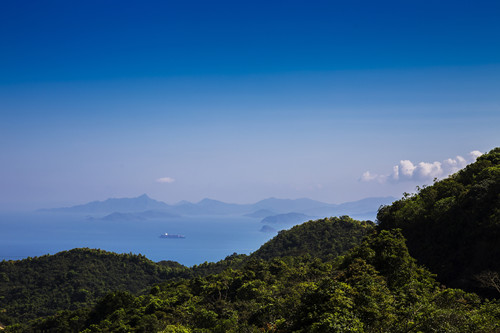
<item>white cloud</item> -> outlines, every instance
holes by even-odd
[[[373,174],[368,171],[366,171],[361,177],[360,181],[371,181],[377,179],[378,175],[377,174]]]
[[[474,159],[474,161],[484,153],[479,152],[481,151],[475,150],[471,152],[470,151],[469,156]]]
[[[387,179],[387,177],[388,176],[375,174],[368,171],[367,171],[361,176],[360,181],[366,182],[371,181],[377,181],[380,183],[384,183]]]
[[[399,178],[399,166],[397,165],[393,167],[393,172],[390,176],[390,179],[393,181],[397,181]]]
[[[382,183],[387,181],[391,182],[410,181],[431,181],[436,178],[443,178],[460,170],[470,163],[474,162],[482,153],[476,150],[468,154],[469,158],[467,159],[461,156],[457,156],[454,158],[449,158],[441,162],[437,161],[431,162],[420,162],[415,164],[409,160],[401,160],[398,165],[395,165],[391,174],[385,175],[380,175],[367,171],[361,176],[360,181],[377,181]]]
[[[176,180],[170,177],[163,177],[161,178],[156,179],[156,182],[163,183],[172,183]]]
[[[404,179],[408,179],[412,177],[414,172],[416,168],[411,161],[407,160],[401,160],[398,167],[398,176]],[[396,179],[398,178],[392,177]]]
[[[414,179],[423,181],[441,177],[443,174],[442,164],[443,163],[435,161],[437,162],[429,163],[425,162],[421,162],[416,166],[412,176],[413,176]]]
[[[449,158],[444,161],[443,162],[443,167],[444,173],[449,174],[450,174],[454,173],[463,168],[468,164],[467,160],[461,156],[456,156],[456,158],[455,159]],[[475,161],[474,157],[471,162]]]

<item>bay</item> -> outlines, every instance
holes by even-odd
[[[263,233],[259,231],[262,226],[259,219],[239,216],[204,216],[146,220],[108,221],[67,214],[41,213],[0,213],[0,260],[16,260],[48,254],[54,254],[61,251],[85,247],[121,253],[141,254],[154,261],[173,260],[187,266],[220,260],[233,253],[250,254],[275,235],[274,233]],[[158,237],[164,233],[185,235],[182,239],[167,239]]]

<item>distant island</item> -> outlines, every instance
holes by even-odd
[[[88,220],[93,220],[114,221],[141,221],[151,219],[163,219],[178,218],[181,216],[179,215],[163,211],[149,210],[147,211],[132,213],[114,212],[103,217],[99,218],[88,216],[87,217]]]
[[[269,218],[269,223],[289,223],[293,220],[300,222],[316,217],[348,215],[363,218],[367,216],[375,216],[379,206],[390,204],[397,199],[393,197],[376,197],[338,204],[330,204],[306,198],[296,199],[288,199],[268,198],[252,204],[234,204],[211,199],[204,199],[196,203],[182,201],[177,204],[172,205],[150,198],[147,194],[133,198],[112,198],[102,201],[95,201],[80,205],[38,210],[43,213],[59,213],[82,214],[93,220],[117,221],[122,220],[139,220],[173,218],[178,218],[184,216],[243,216],[251,218],[264,219]]]
[[[299,213],[292,212],[290,213],[285,214],[281,214],[265,217],[261,222],[261,223],[270,224],[295,224],[307,221],[313,219],[313,218],[314,217]]]

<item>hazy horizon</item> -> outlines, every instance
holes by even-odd
[[[186,203],[198,204],[206,200],[212,200],[228,204],[249,205],[254,204],[261,201],[274,199],[279,200],[312,200],[328,204],[341,204],[346,202],[325,202],[318,200],[311,199],[306,197],[294,198],[287,198],[269,197],[260,199],[256,201],[250,202],[238,202],[240,203],[232,202],[227,202],[212,198],[202,198],[201,200],[195,201],[182,200],[174,202],[166,202],[155,198],[146,193],[142,193],[142,194],[130,197],[113,197],[107,198],[103,200],[96,200],[85,202],[77,203],[71,206],[57,207],[44,207],[40,209],[60,208],[77,206],[80,205],[84,205],[93,202],[103,202],[110,199],[112,200],[121,199],[135,199],[141,197],[145,195],[150,199],[165,203],[171,206]],[[365,197],[358,200],[368,199],[375,198],[379,197]],[[393,197],[391,196],[386,196],[386,198]],[[346,201],[351,203],[352,201]]]
[[[170,204],[184,200],[195,202],[208,198],[231,203],[249,203],[272,197],[289,199],[308,198],[328,203],[341,203],[369,197],[401,196],[461,168],[500,144],[500,43],[500,3],[489,1],[470,3],[453,1],[383,2],[291,1],[286,3],[257,1],[249,3],[218,1],[119,3],[49,1],[30,3],[5,2],[0,7],[0,146],[0,210],[27,210],[74,205],[107,198],[134,197],[144,193]]]

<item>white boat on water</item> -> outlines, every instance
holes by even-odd
[[[184,235],[176,234],[171,234],[165,233],[161,235],[160,234],[160,238],[185,238],[185,236]]]

